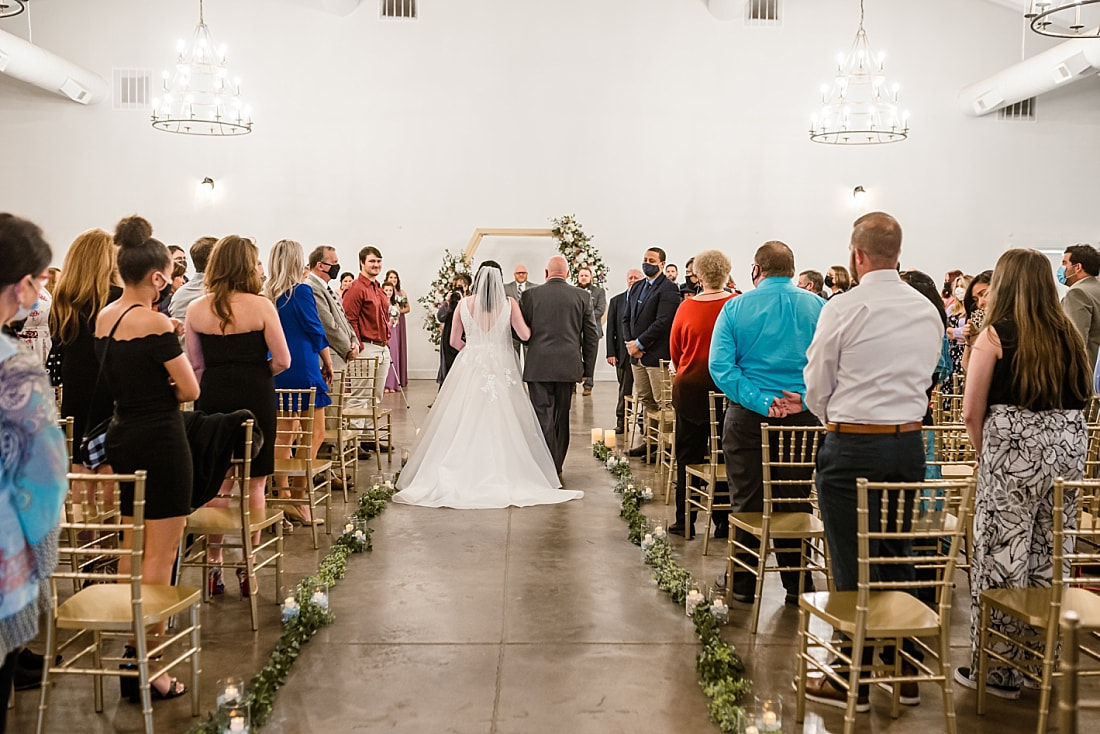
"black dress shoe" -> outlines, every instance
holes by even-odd
[[[668,533],[687,538],[689,534],[694,535],[694,528],[687,529],[682,523],[675,523],[667,528]]]
[[[638,457],[644,457],[646,454],[646,446],[642,446],[631,449],[627,452],[628,456],[637,458]]]
[[[713,537],[717,539],[725,539],[729,537],[729,528],[728,524],[724,524],[716,526]]]
[[[383,452],[389,452],[389,445],[384,443],[379,445],[372,441],[363,441],[365,442],[360,442],[359,447],[361,451],[373,451],[377,450]]]
[[[615,433],[618,435],[623,435],[625,432],[625,427],[621,425],[617,425],[615,429]]]

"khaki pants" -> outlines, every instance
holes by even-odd
[[[374,384],[374,392],[373,396],[361,394],[349,394],[346,399],[346,403],[349,408],[361,409],[370,407],[369,399],[373,399],[376,404],[381,402],[386,378],[392,361],[388,346],[381,346],[369,343],[363,343],[358,359],[380,358],[381,362],[381,370],[377,379]],[[365,426],[365,421],[360,419],[352,422],[353,427],[362,430]]]
[[[661,383],[661,367],[648,367],[641,364],[632,364],[631,368],[634,381],[634,393],[636,400],[644,406],[647,411],[654,412],[658,410],[657,396]]]

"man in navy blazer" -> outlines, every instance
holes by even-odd
[[[607,315],[606,356],[607,362],[615,368],[619,389],[616,411],[616,433],[624,434],[625,422],[625,396],[633,392],[633,376],[622,323],[630,287],[644,276],[640,270],[632,268],[627,271],[627,290],[612,297],[608,304]]]
[[[670,360],[670,332],[675,313],[682,299],[678,287],[663,274],[666,257],[664,250],[658,247],[646,249],[642,264],[643,277],[629,289],[626,312],[623,318],[623,334],[632,369],[636,399],[649,411],[659,410],[655,393],[660,384],[660,360]]]

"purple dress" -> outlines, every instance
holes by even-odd
[[[407,370],[407,335],[406,314],[401,314],[396,323],[392,324],[389,345],[392,361],[392,367],[386,379],[385,390],[396,390],[406,387],[408,383]]]

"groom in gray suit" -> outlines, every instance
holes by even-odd
[[[593,375],[599,340],[599,332],[594,316],[592,300],[588,292],[568,283],[569,267],[563,256],[553,256],[545,267],[546,283],[526,291],[520,303],[522,314],[531,331],[523,377],[527,384],[530,398],[560,478],[569,442],[569,414],[576,383]]]

